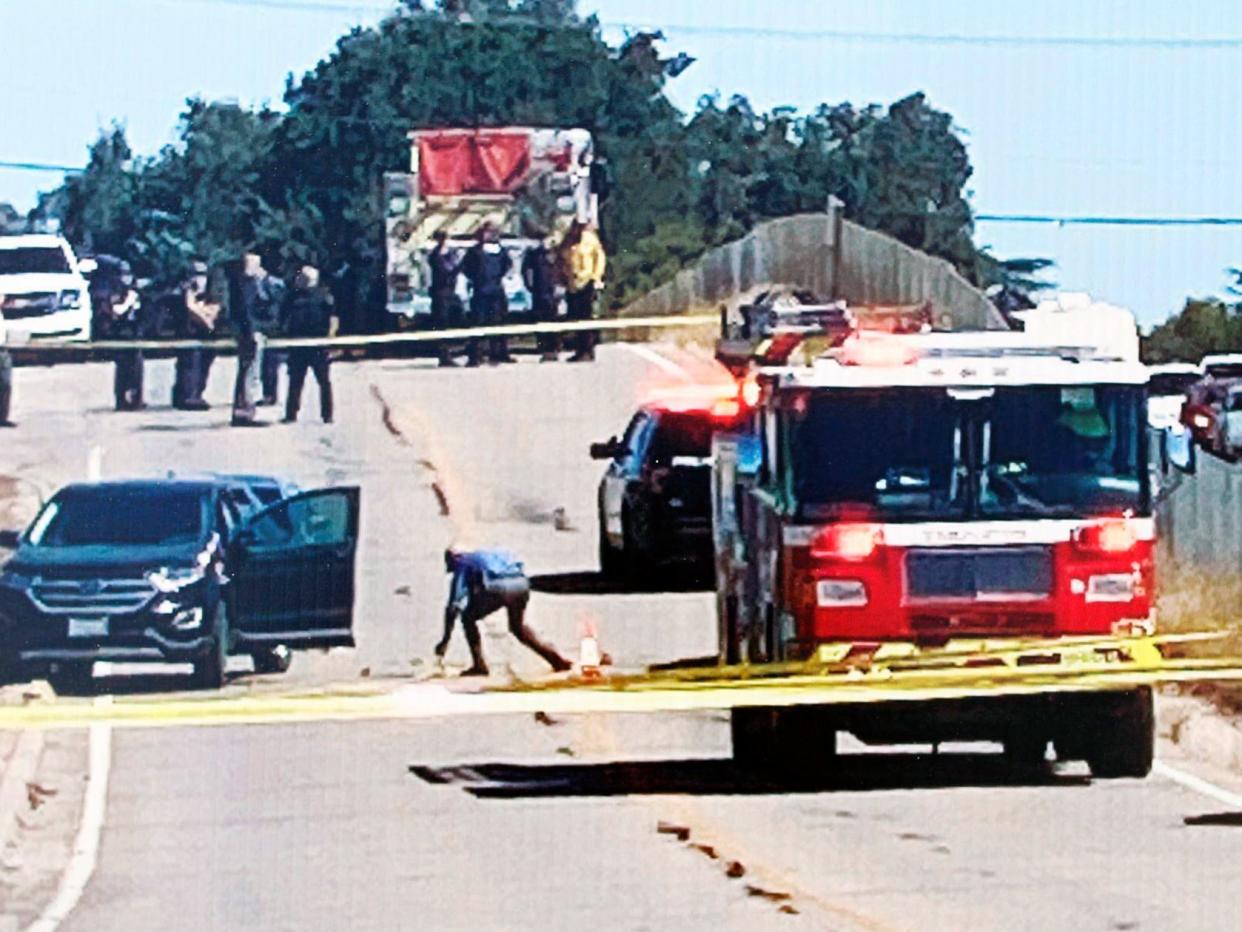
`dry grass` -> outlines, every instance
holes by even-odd
[[[1220,632],[1224,635],[1220,640],[1187,645],[1178,650],[1183,656],[1242,657],[1242,573],[1210,572],[1188,568],[1174,568],[1166,573],[1161,581],[1161,595],[1159,601],[1158,630],[1163,633]],[[1183,689],[1186,693],[1205,696],[1230,712],[1242,712],[1242,684],[1233,683],[1217,684],[1190,684]]]

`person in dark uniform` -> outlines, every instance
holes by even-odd
[[[266,339],[278,330],[283,285],[262,266],[261,256],[248,252],[243,258],[233,315],[238,339],[238,364],[234,395],[232,422],[234,426],[256,426],[256,409],[261,404],[275,404],[280,361],[267,352]]]
[[[572,664],[552,647],[541,641],[523,620],[531,589],[522,564],[509,552],[502,550],[465,551],[451,547],[445,551],[446,571],[452,575],[448,600],[445,610],[444,633],[434,652],[441,660],[446,652],[455,622],[460,617],[472,658],[472,666],[462,674],[466,676],[487,675],[489,671],[483,653],[477,622],[503,608],[507,613],[509,631],[524,645],[540,656],[558,672],[569,670]]]
[[[172,295],[172,318],[175,322],[177,337],[181,339],[208,340],[215,337],[221,305],[208,297],[208,268],[205,262],[197,260],[192,263],[189,277]],[[176,372],[173,389],[173,407],[184,410],[207,410],[210,406],[203,398],[210,370],[215,357],[214,351],[200,348],[179,350],[176,362]]]
[[[336,336],[339,325],[330,293],[319,285],[318,269],[308,264],[301,268],[288,295],[285,313],[286,331],[292,338],[320,338]],[[321,417],[325,424],[332,424],[334,415],[333,393],[330,378],[330,352],[326,346],[293,346],[288,351],[288,366],[289,384],[284,423],[295,423],[298,416],[302,392],[308,371],[313,372],[319,388]]]
[[[507,301],[503,281],[512,266],[512,260],[500,242],[499,232],[492,222],[485,222],[478,231],[476,244],[467,251],[461,263],[461,272],[471,285],[470,309],[473,326],[494,326],[504,323],[507,312]],[[506,338],[494,336],[487,341],[489,363],[512,362]],[[468,366],[478,366],[481,361],[480,342],[476,339],[468,342]]]
[[[94,319],[94,333],[97,338],[105,340],[137,340],[145,334],[140,316],[141,304],[129,262],[110,256],[99,256],[97,269],[91,278],[89,289]],[[141,350],[122,350],[114,354],[115,373],[114,378],[115,410],[120,411],[136,411],[146,408],[143,397],[144,375],[144,358]]]
[[[10,412],[12,395],[13,369],[11,356],[6,347],[7,341],[7,326],[2,312],[0,312],[0,428],[11,428],[16,426],[10,419]],[[0,293],[0,303],[5,296]]]
[[[435,244],[428,256],[432,328],[439,330],[447,329],[459,321],[460,301],[457,291],[461,263],[455,251],[448,247],[448,234],[443,230],[438,230],[433,237]],[[444,367],[454,366],[449,344],[439,343],[439,364]]]
[[[557,316],[558,302],[558,288],[560,281],[558,256],[547,244],[546,239],[542,239],[527,250],[524,256],[521,270],[524,283],[531,297],[533,314],[536,322],[554,322]],[[557,361],[561,342],[558,334],[547,333],[537,335],[537,345],[543,361]]]

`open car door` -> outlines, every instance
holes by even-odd
[[[308,647],[354,646],[353,615],[355,588],[355,561],[358,542],[360,489],[352,487],[323,489],[294,495],[247,518],[235,538],[231,554],[231,578],[230,623],[242,645],[286,645],[291,648]]]

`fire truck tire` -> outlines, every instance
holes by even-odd
[[[830,766],[836,757],[837,734],[819,707],[808,706],[785,709],[767,708],[734,708],[731,713],[731,735],[734,762],[743,767],[767,771],[790,771],[805,776]]]
[[[738,619],[738,601],[735,595],[730,594],[723,597],[720,606],[721,661],[727,665],[735,665],[741,662],[741,649]]]
[[[1004,756],[1009,763],[1017,767],[1038,767],[1044,763],[1049,739],[1044,733],[1032,730],[1015,732],[1007,736],[1003,742]]]
[[[1155,741],[1155,726],[1153,696],[1150,688],[1143,688],[1124,694],[1100,714],[1096,739],[1086,758],[1093,776],[1101,779],[1144,778],[1150,773],[1154,761]]]

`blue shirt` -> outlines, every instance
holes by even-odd
[[[525,575],[524,565],[514,554],[505,550],[494,549],[460,553],[450,586],[448,608],[463,612],[474,591],[486,588],[492,579],[520,577]]]

